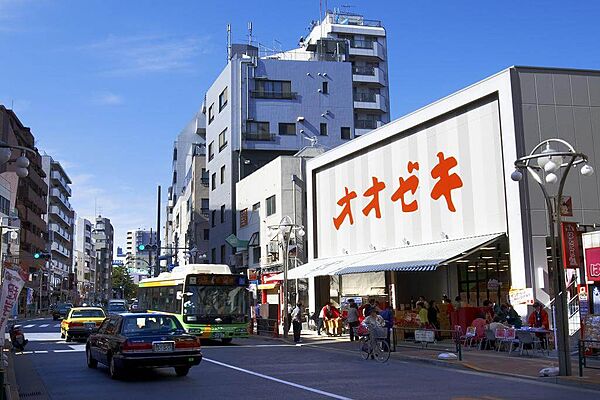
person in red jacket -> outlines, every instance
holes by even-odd
[[[545,328],[543,329],[549,330],[549,317],[547,312],[543,309],[543,305],[539,302],[536,301],[533,306],[534,310],[528,318],[528,323],[530,327],[541,328]]]

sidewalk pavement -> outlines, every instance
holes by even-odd
[[[539,377],[539,371],[544,368],[551,367],[558,367],[558,358],[539,355],[533,356],[520,355],[514,352],[509,356],[506,352],[498,352],[491,350],[479,350],[473,347],[463,347],[462,356],[463,360],[438,360],[438,355],[443,352],[450,352],[455,353],[455,346],[449,342],[447,347],[437,344],[435,348],[423,348],[418,345],[403,342],[403,344],[398,343],[396,352],[392,352],[391,357],[399,359],[430,363],[447,367],[464,368],[480,372],[556,383],[566,385],[584,386],[591,389],[600,390],[600,369],[584,368],[583,377],[578,377],[578,359],[576,354],[572,356],[572,376],[566,377]],[[314,330],[303,330],[301,336],[301,345],[320,347],[356,353],[358,357],[358,345],[350,341],[348,335],[340,337],[331,337],[324,335],[318,336]],[[290,334],[287,341],[292,342],[294,337]]]

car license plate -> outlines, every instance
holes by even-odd
[[[153,351],[156,352],[172,352],[173,350],[173,343],[169,342],[160,342],[156,343],[153,343]]]
[[[220,339],[224,337],[224,334],[221,332],[216,332],[212,333],[211,337],[215,339]]]
[[[86,322],[82,325],[84,325],[84,328],[89,329],[95,328],[96,326],[95,322]]]

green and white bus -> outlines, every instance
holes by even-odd
[[[190,264],[183,266],[176,267],[170,272],[163,272],[157,277],[144,279],[139,282],[138,301],[141,309],[170,313],[178,318],[188,333],[196,335],[202,338],[219,339],[226,343],[237,337],[248,337],[248,324],[250,320],[248,281],[246,276],[233,274],[228,265],[212,264]]]

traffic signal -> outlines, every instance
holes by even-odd
[[[156,251],[157,249],[157,245],[155,244],[139,244],[137,247],[138,251]]]
[[[51,254],[49,253],[41,252],[37,252],[33,254],[33,258],[37,260],[38,259],[43,259],[47,261],[49,261],[51,257]]]

